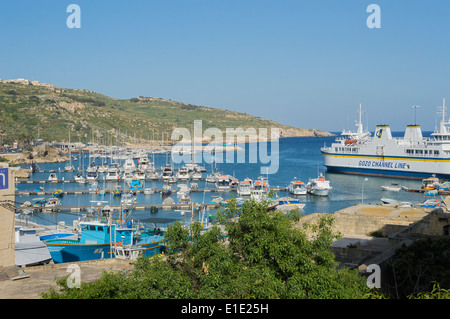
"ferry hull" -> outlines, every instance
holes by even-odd
[[[359,175],[376,176],[407,178],[421,179],[429,177],[434,174],[439,178],[450,179],[450,159],[434,158],[414,158],[387,156],[382,157],[366,155],[353,155],[328,153],[322,151],[325,165],[328,171],[342,173]]]

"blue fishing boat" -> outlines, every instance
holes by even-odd
[[[143,186],[140,180],[138,179],[133,179],[128,183],[130,191],[136,192],[137,191],[141,191],[143,190]]]
[[[50,239],[43,241],[47,246],[54,262],[55,263],[62,263],[78,261],[92,260],[104,258],[136,258],[138,254],[143,254],[148,257],[156,254],[160,254],[163,248],[164,234],[161,232],[157,233],[153,230],[147,230],[141,225],[119,218],[116,222],[112,223],[112,213],[109,206],[105,206],[99,215],[96,219],[83,220],[79,222],[79,235],[77,239],[68,239],[64,238]]]

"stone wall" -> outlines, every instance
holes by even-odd
[[[9,189],[0,189],[0,267],[7,267],[15,265],[15,248],[14,225],[15,216],[14,211],[8,210],[8,205],[15,201],[14,190],[15,186],[14,181],[13,171],[8,168],[9,182],[8,180]],[[8,164],[0,163],[0,168],[4,168],[8,166]]]

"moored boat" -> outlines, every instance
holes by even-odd
[[[307,191],[306,186],[302,181],[294,179],[295,180],[291,181],[288,187],[288,190],[291,194],[296,195],[303,195],[307,194]]]
[[[328,196],[330,191],[332,190],[332,188],[330,184],[330,181],[326,180],[323,174],[321,172],[318,177],[313,179],[310,179],[306,186],[308,193],[318,196]]]

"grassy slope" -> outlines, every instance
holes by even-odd
[[[203,129],[210,127],[216,127],[222,130],[228,128],[247,127],[262,128],[279,127],[283,132],[285,136],[305,136],[328,133],[309,129],[297,129],[243,113],[201,106],[196,106],[173,101],[154,98],[138,98],[123,100],[111,98],[91,91],[9,83],[0,83],[0,132],[3,141],[34,139],[39,137],[49,141],[56,141],[67,140],[70,131],[72,141],[90,141],[94,133],[96,139],[103,136],[103,141],[109,143],[115,143],[115,136],[119,133],[127,133],[130,142],[132,137],[150,139],[155,131],[155,139],[161,140],[161,131],[165,132],[166,139],[175,127],[184,127],[190,129],[195,120],[202,120]]]

